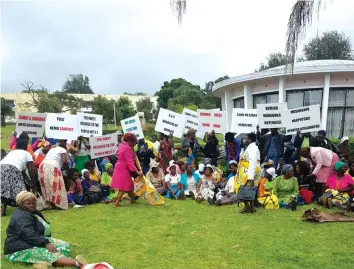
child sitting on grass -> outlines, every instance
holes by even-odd
[[[82,205],[83,203],[83,189],[80,178],[80,174],[78,172],[75,168],[69,169],[69,173],[68,178],[70,182],[70,186],[67,194],[69,206]]]

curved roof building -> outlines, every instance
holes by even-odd
[[[354,136],[354,61],[348,60],[317,60],[296,63],[292,72],[285,66],[281,66],[254,73],[233,77],[216,84],[213,89],[214,95],[221,98],[222,102],[222,109],[226,112],[227,116],[228,126],[231,125],[232,108],[256,108],[256,104],[287,102],[289,109],[304,106],[319,104],[321,108],[321,128],[327,130],[327,136],[330,137]]]

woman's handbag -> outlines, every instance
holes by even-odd
[[[237,201],[251,201],[255,200],[257,192],[257,187],[253,186],[242,185],[239,189],[237,193]]]

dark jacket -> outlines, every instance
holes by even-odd
[[[39,222],[35,215],[36,214],[45,220],[43,215],[39,212],[31,213],[19,208],[14,213],[11,218],[10,222],[6,230],[7,236],[5,240],[4,249],[4,255],[11,254],[23,250],[35,247],[45,247],[46,244],[50,243],[48,239],[44,235],[45,228],[41,222]]]
[[[304,140],[304,136],[302,136],[296,135],[294,142],[295,151],[293,155],[293,160],[299,160],[301,159],[300,152],[301,147]],[[310,133],[309,138],[309,146],[312,147],[318,147],[319,145],[318,141],[316,137],[313,137]]]
[[[262,150],[260,150],[261,158],[262,162],[268,155],[268,151],[270,146],[272,134],[266,134],[260,138],[260,144],[259,148]],[[276,143],[277,145],[277,149],[278,157],[281,158],[283,157],[284,152],[284,148],[285,136],[282,134],[278,134],[276,135],[277,139]]]

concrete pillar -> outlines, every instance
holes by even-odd
[[[324,78],[324,84],[322,100],[322,107],[321,124],[321,128],[324,130],[326,130],[327,119],[328,109],[329,96],[330,84],[330,75],[331,74],[327,73]]]
[[[231,94],[231,92],[227,90],[225,90],[225,95],[224,99],[225,107],[226,116],[227,130],[228,132],[230,130],[232,117],[232,112],[234,105],[233,100]]]
[[[286,101],[286,95],[285,88],[284,77],[279,77],[279,103],[287,102]]]
[[[244,99],[245,109],[253,109],[253,97],[251,93],[251,90],[248,84],[244,84]]]

